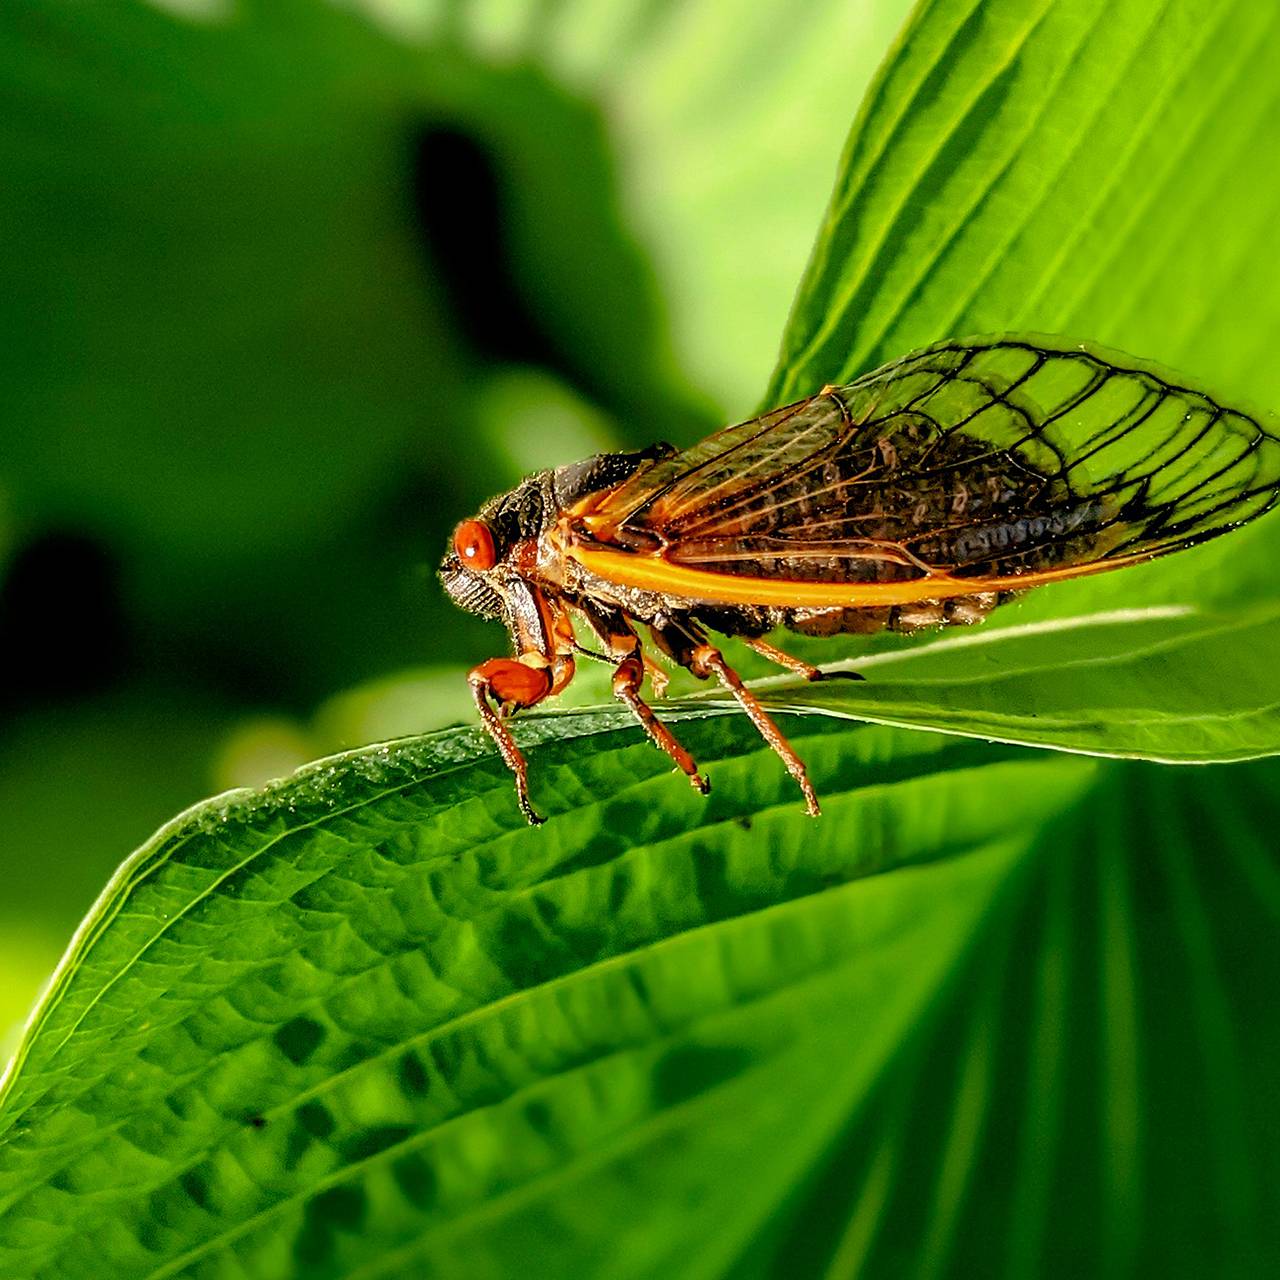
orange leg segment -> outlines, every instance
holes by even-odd
[[[698,771],[696,762],[642,698],[640,692],[645,673],[650,676],[655,697],[662,697],[668,683],[667,674],[644,650],[628,619],[617,609],[592,601],[580,601],[577,606],[588,623],[606,646],[615,665],[612,683],[613,695],[631,710],[651,741],[670,758],[689,779],[692,786],[703,794],[709,793],[709,783]]]
[[[646,668],[639,654],[634,654],[621,661],[615,670],[612,683],[614,695],[632,711],[653,743],[673,760],[689,779],[692,786],[705,795],[710,789],[708,781],[698,773],[696,763],[685,748],[678,742],[668,728],[658,720],[653,711],[642,699],[639,692]]]
[[[811,816],[820,816],[820,806],[804,765],[776,724],[718,650],[709,644],[701,643],[689,652],[689,667],[694,674],[701,677],[714,673],[739,704],[768,744],[782,760],[787,770],[799,786],[805,798],[807,812]]]
[[[552,677],[547,667],[531,665],[511,659],[495,658],[479,664],[468,673],[468,681],[483,724],[515,779],[518,805],[530,825],[540,824],[544,819],[532,808],[528,795],[527,763],[504,720],[516,711],[535,705],[551,693]],[[499,711],[495,711],[490,701],[491,697],[499,702]]]

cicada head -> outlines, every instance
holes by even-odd
[[[488,619],[497,620],[507,617],[508,599],[519,575],[510,562],[511,551],[518,543],[537,536],[542,530],[549,504],[545,495],[548,473],[540,473],[527,479],[514,489],[487,502],[478,515],[464,520],[456,527],[440,567],[440,576],[447,593],[460,607]]]
[[[674,452],[671,445],[661,443],[637,452],[595,455],[582,461],[531,475],[513,489],[486,502],[477,516],[462,521],[456,528],[439,571],[447,593],[460,607],[489,619],[508,619],[528,594],[529,586],[512,560],[516,548],[534,543],[554,522],[560,513],[588,494],[620,483],[649,463],[670,457]]]

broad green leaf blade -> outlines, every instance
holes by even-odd
[[[90,920],[35,1022],[0,1110],[0,1257],[7,1277],[86,1270],[105,1276],[328,1274],[400,1274],[395,1248],[440,1263],[465,1242],[469,1275],[502,1274],[541,1217],[550,1274],[583,1274],[617,1251],[615,1274],[654,1274],[694,1246],[708,1261],[741,1243],[814,1158],[833,1122],[882,1070],[956,963],[1041,817],[1081,793],[1094,765],[815,723],[797,736],[826,792],[830,819],[806,824],[781,769],[762,771],[760,743],[740,722],[714,734],[688,727],[691,744],[709,757],[717,791],[709,803],[693,795],[650,748],[577,738],[537,752],[541,779],[565,813],[537,832],[517,826],[503,769],[478,755],[470,733],[335,760],[264,796],[234,796],[182,817],[128,863]],[[616,1236],[638,1179],[662,1194],[662,1228]],[[797,1128],[791,1091],[802,1077],[817,1091],[834,1053],[845,1056],[842,1084]],[[745,1171],[762,1142],[779,1154],[766,1178]],[[731,1230],[706,1240],[703,1212],[731,1215]],[[983,797],[990,787],[1025,798],[993,809]],[[725,1127],[751,1100],[758,1100],[751,1124]],[[914,865],[906,880],[875,873]]]
[[[1014,329],[1073,334],[1156,359],[1265,405],[1280,404],[1280,368],[1264,357],[1280,340],[1280,293],[1274,286],[1276,209],[1280,208],[1280,173],[1273,162],[1280,107],[1280,21],[1275,7],[1246,0],[982,0],[920,5],[872,87],[850,137],[830,208],[794,306],[766,402],[780,404],[945,337]]]
[[[1280,1265],[1280,1201],[1276,1144],[1280,1121],[1265,1082],[1273,1076],[1280,1038],[1267,1001],[1276,970],[1274,935],[1280,916],[1280,873],[1273,831],[1280,777],[1272,764],[1182,772],[1150,766],[1108,766],[1083,801],[1041,831],[1026,880],[997,902],[970,957],[912,1044],[830,1147],[828,1159],[803,1189],[763,1262],[743,1258],[743,1273],[1032,1277],[1093,1275],[1252,1276]]]
[[[739,1258],[743,1273],[822,1268],[834,1274],[1249,1274],[1277,1265],[1275,1132],[1259,1093],[1280,1052],[1258,993],[1271,989],[1278,880],[1270,831],[1277,806],[1273,767],[1167,774],[1108,767],[1097,803],[1044,833],[1053,873],[1033,887],[1049,903],[986,954],[1012,994],[1004,1004],[972,975],[984,999],[958,997],[932,1050],[907,1057],[862,1124],[850,1124],[792,1230],[761,1231],[761,1248]],[[1268,407],[1280,403],[1280,376],[1265,358],[1279,336],[1274,231],[1280,188],[1274,165],[1280,88],[1280,50],[1272,8],[1244,3],[994,3],[920,6],[855,128],[840,187],[793,314],[768,406],[848,378],[945,335],[1024,328],[1084,335],[1167,362]],[[997,615],[996,627],[1144,605],[1211,604],[1229,612],[1274,595],[1275,534],[1265,521],[1193,554],[1035,594]],[[1233,655],[1242,665],[1262,665],[1271,645]]]
[[[538,831],[520,827],[503,776],[469,734],[446,735],[329,761],[262,795],[233,795],[182,816],[129,862],[88,923],[35,1021],[0,1106],[0,1256],[6,1276],[174,1277],[508,1275],[534,1250],[547,1274],[782,1274],[863,1260],[875,1275],[911,1259],[931,1274],[972,1274],[980,1239],[997,1239],[1008,1275],[1093,1274],[1142,1262],[1171,1275],[1201,1275],[1202,1259],[1276,1259],[1273,1157],[1280,1124],[1272,1090],[1247,1087],[1274,1047],[1258,1017],[1259,1042],[1188,1042],[1188,1023],[1217,1032],[1261,997],[1280,880],[1255,800],[1275,771],[1163,775],[934,737],[806,720],[791,727],[825,794],[828,816],[811,823],[740,721],[683,726],[717,781],[709,803],[688,792],[646,745],[567,737],[534,753],[560,814]],[[1207,1191],[1230,1224],[1183,1212]],[[1203,913],[1233,921],[1230,946]],[[1125,798],[1134,785],[1149,799],[1139,815]]]

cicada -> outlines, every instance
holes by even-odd
[[[724,430],[683,451],[662,442],[636,452],[604,454],[533,475],[458,525],[440,570],[445,588],[461,607],[507,624],[516,655],[482,661],[468,676],[482,722],[514,775],[519,806],[530,823],[540,821],[529,800],[526,763],[506,721],[561,691],[573,679],[576,657],[587,652],[612,664],[612,692],[699,792],[709,787],[694,760],[641,694],[646,675],[660,697],[667,678],[636,630],[643,624],[654,650],[700,679],[716,678],[739,704],[797,782],[812,816],[820,806],[801,759],[710,636],[736,636],[765,657],[812,681],[826,673],[765,641],[773,629],[827,635],[974,623],[1014,592],[1139,562],[1205,541],[1265,513],[1280,488],[1280,443],[1274,423],[1223,405],[1155,366],[1088,345],[1013,337],[942,343]]]

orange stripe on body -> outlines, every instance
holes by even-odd
[[[670,563],[655,554],[642,554],[570,544],[563,552],[592,574],[617,585],[664,594],[707,604],[774,606],[796,608],[856,607],[877,608],[993,591],[1019,590],[1106,570],[1147,559],[1145,554],[1008,576],[959,578],[941,574],[906,582],[872,583],[838,583],[727,575]]]

